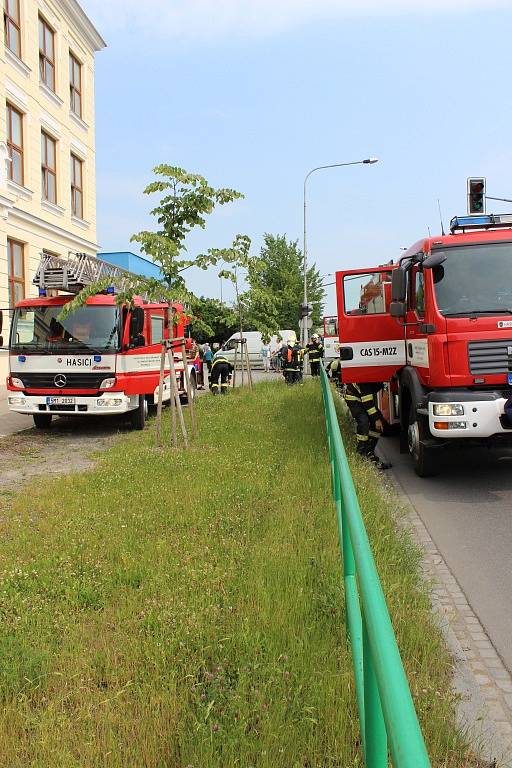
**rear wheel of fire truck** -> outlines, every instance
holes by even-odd
[[[33,419],[35,427],[39,429],[45,429],[51,427],[52,418],[52,414],[44,413],[40,413],[36,414],[33,414]]]
[[[148,413],[148,405],[146,397],[143,395],[139,395],[139,401],[138,405],[135,409],[130,412],[130,421],[132,429],[137,430],[143,430],[145,425],[146,418]]]
[[[197,383],[195,375],[192,371],[190,374],[190,378],[191,398],[192,402],[195,402],[197,393]],[[182,397],[182,402],[187,405],[188,402],[188,396],[186,392]]]
[[[418,476],[423,478],[433,476],[439,473],[440,469],[437,448],[428,447],[424,445],[424,441],[429,435],[427,424],[425,418],[416,414],[414,404],[411,404],[409,417],[408,436],[408,447],[412,458],[415,471]]]

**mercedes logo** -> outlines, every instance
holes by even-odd
[[[54,382],[55,386],[61,388],[65,387],[65,386],[67,382],[66,376],[63,374],[57,374],[54,378]]]

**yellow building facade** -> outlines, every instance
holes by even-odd
[[[94,54],[105,47],[105,43],[76,0],[3,0],[4,32],[0,56],[0,307],[3,311],[3,341],[7,345],[9,325],[9,308],[21,298],[38,294],[31,281],[43,252],[65,256],[70,252],[97,253],[96,220]],[[7,372],[7,352],[0,349],[0,386],[4,383]]]

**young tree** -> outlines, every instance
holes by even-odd
[[[181,168],[167,165],[158,165],[153,171],[160,178],[150,183],[144,190],[144,194],[164,193],[160,202],[151,212],[160,225],[157,232],[142,231],[132,236],[131,241],[139,243],[141,251],[149,256],[160,268],[166,282],[172,288],[183,288],[185,283],[182,273],[191,267],[206,269],[217,261],[212,251],[189,258],[184,257],[186,251],[185,240],[189,232],[196,227],[205,228],[207,216],[212,213],[216,205],[223,205],[244,196],[234,189],[224,188],[216,189],[210,186],[204,177],[198,174],[191,174]]]
[[[249,307],[248,313],[250,318],[260,322],[265,317],[271,317],[273,328],[286,328],[298,330],[299,316],[299,308],[303,298],[303,256],[296,241],[287,241],[285,235],[272,235],[267,233],[255,269],[249,268],[247,279],[250,287],[245,297]],[[323,308],[322,303],[325,293],[319,272],[314,264],[307,270],[308,298],[313,305],[313,326],[320,326]]]
[[[216,205],[223,205],[243,197],[242,193],[230,188],[213,189],[202,175],[189,173],[181,168],[164,164],[152,169],[158,178],[144,189],[144,194],[164,193],[159,203],[151,212],[160,226],[156,232],[145,230],[131,236],[131,242],[138,242],[141,251],[150,257],[160,268],[162,279],[138,277],[127,281],[117,299],[119,304],[132,302],[134,295],[143,294],[153,299],[173,301],[182,300],[192,303],[195,298],[186,288],[183,273],[193,266],[205,270],[218,262],[215,249],[191,258],[186,256],[185,236],[195,227],[205,228],[207,216],[212,213]],[[66,304],[61,314],[62,318],[83,305],[88,297],[108,287],[110,280],[102,280],[83,289],[72,302]]]
[[[138,276],[128,277],[116,299],[117,303],[132,306],[135,295],[144,295],[155,301],[166,301],[171,306],[172,301],[180,301],[192,305],[196,298],[186,288],[183,273],[193,266],[205,270],[219,261],[214,249],[191,258],[186,255],[185,241],[189,232],[196,227],[205,228],[206,218],[217,205],[223,205],[242,197],[241,193],[229,188],[213,189],[202,175],[189,173],[181,168],[164,164],[153,168],[157,178],[145,188],[144,193],[148,195],[158,193],[162,195],[158,204],[151,212],[158,222],[158,229],[154,232],[145,230],[133,235],[130,241],[139,243],[140,250],[147,255],[160,267],[162,279],[146,278]],[[62,318],[84,305],[90,296],[107,288],[110,280],[99,280],[94,284],[86,287],[70,302],[65,305],[60,314]],[[162,379],[164,358],[162,353],[161,379]],[[160,405],[157,432],[160,428]],[[238,254],[232,253],[235,262]],[[171,374],[171,378],[174,387],[174,378]],[[185,373],[188,380],[188,369]]]

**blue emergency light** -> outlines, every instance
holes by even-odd
[[[115,293],[115,289],[114,286],[108,286],[106,289],[106,294],[112,295]]]
[[[476,229],[483,229],[503,227],[512,227],[512,215],[508,214],[504,215],[486,214],[482,215],[475,215],[455,216],[450,222],[450,229],[452,233],[457,230]]]
[[[46,297],[47,295],[47,293],[46,289],[43,288],[39,288],[38,293],[39,297]]]

